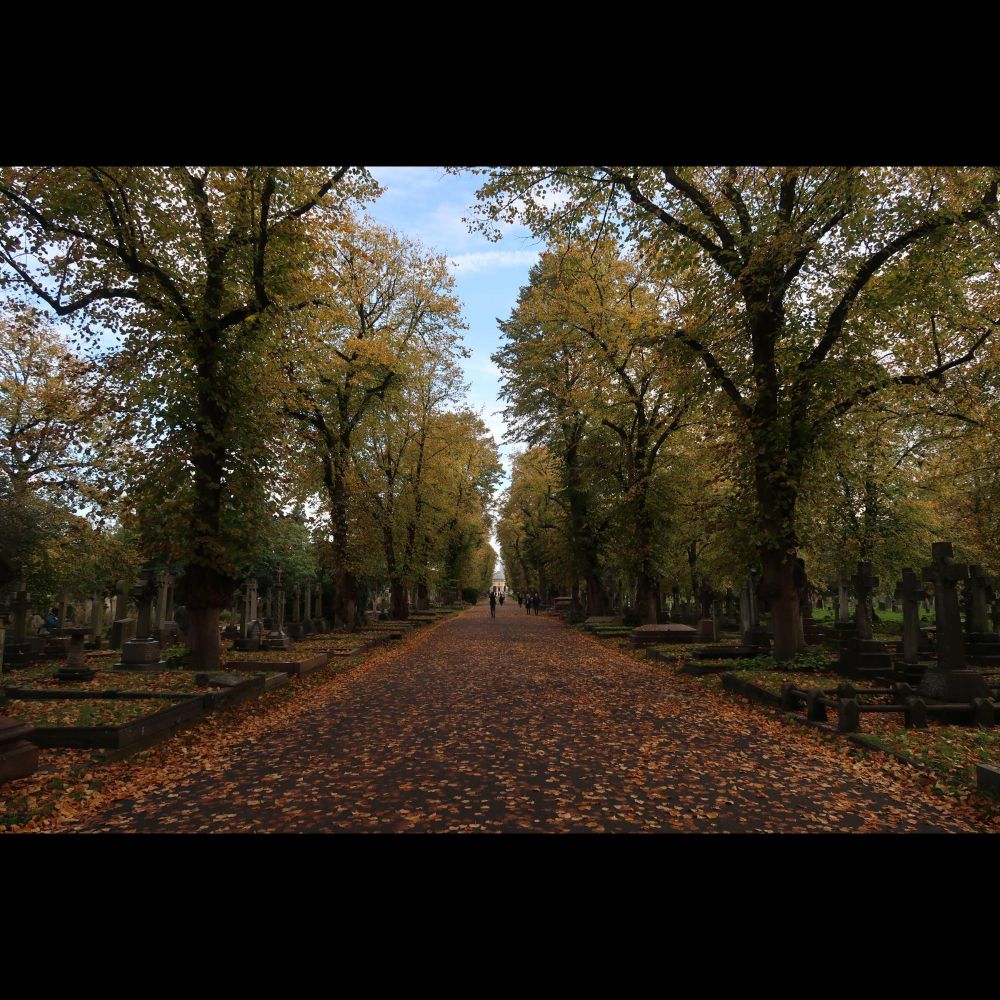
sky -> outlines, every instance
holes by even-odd
[[[469,402],[482,416],[501,449],[507,474],[512,446],[503,446],[502,403],[498,400],[499,374],[489,356],[496,351],[500,336],[496,319],[506,320],[517,301],[517,296],[541,250],[541,244],[525,227],[501,225],[504,236],[495,244],[479,233],[471,233],[463,218],[471,216],[477,188],[485,178],[470,174],[452,175],[433,167],[372,167],[370,172],[387,190],[367,211],[377,221],[421,241],[427,249],[447,254],[469,328],[465,333],[465,344],[473,353],[463,364],[470,385]]]

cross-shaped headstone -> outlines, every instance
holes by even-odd
[[[301,588],[299,584],[296,584],[293,591],[292,621],[297,623],[301,620],[300,616],[301,596]]]
[[[987,614],[987,606],[993,587],[993,578],[986,574],[980,565],[971,565],[969,569],[969,577],[966,586],[968,597],[967,624],[967,630],[970,635],[987,633],[988,629]]]
[[[856,633],[859,639],[869,640],[873,639],[873,632],[868,607],[870,595],[879,584],[879,578],[872,575],[872,567],[870,562],[859,561],[857,572],[851,581],[854,587],[857,602],[856,609]]]
[[[896,592],[903,603],[903,661],[908,664],[917,664],[920,628],[919,615],[919,602],[927,596],[927,590],[911,568],[903,568],[902,579]]]
[[[152,607],[155,588],[153,581],[154,574],[152,569],[145,569],[141,571],[139,584],[130,590],[130,595],[136,602],[138,610],[136,629],[135,635],[137,639],[144,640],[149,638],[152,630]]]
[[[935,542],[932,546],[932,565],[923,569],[922,580],[933,583],[936,617],[937,671],[961,670],[965,668],[965,654],[962,636],[957,586],[958,581],[968,579],[968,565],[954,562],[952,542]]]

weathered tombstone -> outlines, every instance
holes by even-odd
[[[859,560],[857,573],[852,579],[856,595],[855,622],[855,634],[846,641],[841,650],[840,669],[849,676],[856,677],[889,675],[892,670],[891,658],[884,644],[874,639],[869,610],[869,597],[879,583],[879,578],[872,575],[871,563]]]
[[[116,620],[113,622],[110,639],[110,647],[122,652],[125,642],[134,638],[136,622],[135,619],[129,618]]]
[[[87,666],[85,660],[84,639],[88,630],[82,627],[66,629],[69,633],[69,646],[65,663],[56,673],[57,680],[63,682],[91,680],[96,674],[96,670]]]
[[[123,645],[121,662],[115,665],[117,669],[158,669],[166,666],[160,658],[161,649],[160,642],[150,636],[153,626],[153,595],[155,591],[152,570],[147,569],[140,572],[140,583],[129,592],[138,605],[138,614],[136,622],[136,638],[126,641]]]
[[[90,615],[91,648],[96,649],[101,648],[101,643],[104,626],[104,605],[103,594],[99,591],[95,591],[93,595],[92,604]]]
[[[902,572],[902,578],[897,591],[903,605],[903,634],[902,638],[903,662],[911,667],[919,665],[920,635],[919,605],[926,595],[926,589],[913,570],[905,567]]]
[[[718,642],[721,634],[721,614],[719,605],[720,601],[714,601],[711,608],[712,614],[712,642]]]
[[[249,578],[245,584],[242,620],[242,635],[235,640],[233,648],[240,651],[255,651],[260,649],[261,626],[258,620],[258,581],[254,578]]]
[[[1000,637],[988,630],[988,603],[993,592],[993,579],[985,573],[980,565],[972,565],[969,569],[969,578],[965,585],[967,596],[967,619],[966,623],[969,660],[982,667],[994,667],[1000,665]]]
[[[28,626],[28,616],[31,606],[28,593],[24,591],[17,591],[12,607],[13,615],[9,638],[5,642],[5,658],[8,668],[23,665],[31,660],[33,653],[33,645],[27,636]]]
[[[322,581],[317,582],[317,583],[314,607],[313,608],[313,618],[318,621],[322,619]]]
[[[299,583],[293,588],[292,599],[292,620],[287,627],[287,633],[290,638],[294,640],[302,640],[304,633],[300,616],[301,596],[301,589]]]
[[[283,630],[284,606],[284,591],[281,580],[283,571],[279,568],[277,576],[277,591],[276,595],[277,615],[274,628],[267,637],[267,649],[288,649],[291,645],[291,641]]]
[[[838,582],[838,599],[837,612],[839,621],[847,622],[850,620],[849,605],[849,601],[847,587],[847,583],[842,577]]]
[[[28,776],[37,770],[39,753],[38,748],[27,739],[35,728],[14,718],[0,717],[0,783]]]
[[[158,626],[153,635],[161,642],[161,649],[181,643],[181,627],[174,617],[174,590],[175,580],[173,574],[168,570],[163,570],[159,577],[158,602]]]
[[[990,693],[985,680],[977,671],[967,669],[960,616],[957,582],[968,578],[968,565],[954,562],[952,544],[948,542],[935,542],[932,546],[932,565],[923,569],[922,580],[934,584],[936,629],[937,662],[927,670],[920,682],[918,690],[921,695],[949,701],[971,702],[976,697],[989,697]]]

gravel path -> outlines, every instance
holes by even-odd
[[[485,603],[380,657],[373,665],[320,686],[248,736],[224,739],[217,754],[204,754],[186,770],[178,764],[75,830],[163,832],[502,831],[688,831],[723,832],[974,831],[952,804],[922,789],[901,771],[857,759],[844,744],[792,726],[778,716],[656,665],[617,652],[547,616],[529,616],[508,600],[492,621]]]

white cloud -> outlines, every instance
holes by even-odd
[[[480,251],[457,255],[450,258],[450,263],[457,267],[462,274],[480,273],[498,268],[515,267],[529,267],[535,263],[540,252],[536,250],[496,250],[492,251]]]

